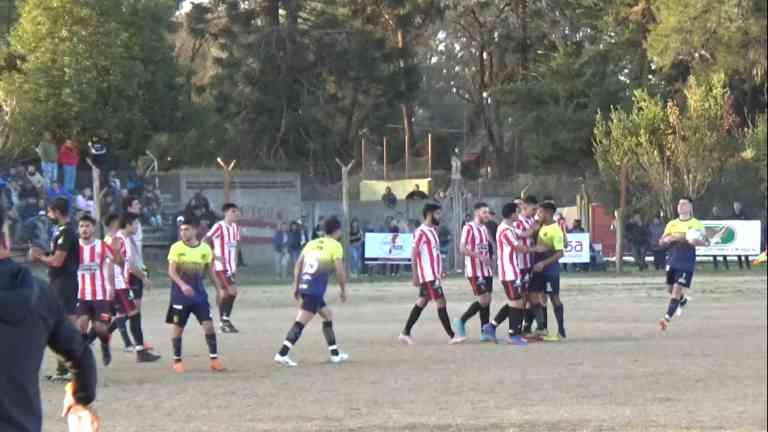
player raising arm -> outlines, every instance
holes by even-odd
[[[330,352],[330,362],[335,363],[340,363],[348,359],[348,354],[339,351],[333,327],[333,315],[324,298],[330,274],[335,271],[340,290],[340,299],[342,303],[347,301],[346,284],[347,280],[343,258],[343,248],[339,240],[342,234],[340,220],[334,216],[324,220],[324,225],[326,236],[310,241],[304,248],[295,266],[294,272],[293,293],[294,297],[299,303],[299,310],[295,321],[289,331],[279,351],[274,357],[274,361],[282,365],[292,367],[299,366],[287,355],[297,342],[307,324],[319,313],[323,321],[322,330]]]

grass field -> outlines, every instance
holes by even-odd
[[[562,292],[569,334],[566,342],[517,347],[478,343],[479,321],[471,322],[469,343],[450,347],[431,305],[413,331],[417,345],[405,348],[396,341],[414,299],[414,289],[404,282],[352,284],[350,303],[339,305],[335,289],[330,289],[328,299],[336,315],[337,339],[352,361],[342,365],[329,365],[319,322],[311,323],[291,356],[301,365],[293,370],[277,367],[271,361],[296,313],[287,286],[253,285],[244,288],[233,317],[242,334],[218,336],[226,373],[208,373],[205,344],[198,324],[190,324],[184,342],[187,374],[175,375],[170,368],[170,330],[164,323],[168,292],[159,288],[148,296],[143,314],[147,338],[165,358],[156,364],[136,365],[133,356],[116,351],[114,363],[101,371],[97,406],[105,432],[196,431],[237,432],[268,431],[642,431],[767,430],[767,371],[766,272],[756,271],[734,275],[701,274],[694,280],[693,299],[684,316],[664,335],[656,327],[667,302],[660,272],[654,277],[566,276]],[[64,423],[56,417],[63,393],[61,386],[43,382],[45,431],[63,431]],[[471,293],[464,280],[456,278],[445,282],[451,317],[457,317],[470,301]],[[504,298],[497,286],[493,313]],[[52,359],[49,355],[43,368],[52,369]]]

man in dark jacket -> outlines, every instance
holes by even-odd
[[[641,215],[637,213],[635,213],[632,219],[626,226],[626,237],[632,249],[634,259],[637,265],[639,270],[643,271],[647,269],[647,264],[645,260],[649,244],[650,233],[647,226],[643,223]]]
[[[94,399],[97,379],[96,364],[90,349],[80,334],[70,322],[57,299],[51,297],[45,282],[32,276],[31,272],[10,259],[10,243],[7,233],[3,231],[4,219],[0,213],[0,339],[7,348],[0,357],[0,400],[0,432],[40,432],[42,427],[42,412],[39,388],[39,372],[45,346],[49,347],[67,361],[74,374],[75,391],[73,395],[76,403],[87,407]]]
[[[734,201],[733,206],[733,212],[730,217],[730,219],[737,220],[749,220],[748,216],[744,213],[742,205],[740,201]],[[737,256],[739,268],[742,269],[745,267],[748,269],[751,269],[751,264],[750,260],[748,256]]]

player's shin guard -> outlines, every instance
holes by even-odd
[[[424,309],[417,304],[413,306],[403,331],[403,335],[410,336],[412,328],[418,320],[423,310]]]
[[[280,356],[286,356],[301,336],[305,325],[297,321],[296,321],[288,332],[281,348],[279,352]]]
[[[210,334],[206,334],[205,337],[206,343],[208,347],[209,353],[209,358],[214,359],[218,358],[217,338],[215,332]]]
[[[504,304],[499,310],[494,318],[491,322],[491,324],[495,327],[497,327],[506,320],[509,314],[510,307],[508,304]]]
[[[182,359],[182,337],[176,337],[172,338],[172,343],[174,355],[174,361],[181,361]]]
[[[675,298],[670,299],[670,300],[667,313],[665,317],[667,321],[671,321],[672,317],[674,317],[680,303],[680,299]]]
[[[489,305],[483,306],[481,304],[481,308],[479,312],[481,324],[481,327],[489,323],[490,319],[490,303]]]
[[[509,309],[509,334],[514,336],[521,335],[522,331],[523,319],[523,310],[519,308],[511,307]]]
[[[542,319],[539,321],[537,316],[537,325],[542,329],[547,329],[548,327],[548,309],[546,303],[541,306],[542,314]]]
[[[323,324],[322,331],[328,345],[331,356],[339,356],[339,351],[337,346],[335,334],[332,321],[324,321]]]
[[[468,308],[460,318],[464,323],[466,323],[476,314],[482,309],[482,307],[478,301],[474,301]]]
[[[446,306],[437,308],[438,316],[443,326],[445,331],[450,338],[454,338],[455,334],[452,329],[449,317]]]
[[[558,328],[558,332],[561,336],[565,335],[564,318],[564,306],[562,304],[554,306],[554,312],[557,322]]]
[[[139,351],[144,349],[143,344],[144,346],[143,332],[141,322],[141,314],[139,313],[134,316],[129,318],[129,323],[131,335],[136,346],[136,350]]]
[[[540,304],[538,304],[533,306],[533,310],[538,329],[544,329],[547,327],[544,327],[545,323],[545,308]]]

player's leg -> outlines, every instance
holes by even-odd
[[[126,324],[128,320],[127,311],[128,311],[136,308],[131,298],[130,291],[129,289],[122,289],[120,290],[115,290],[114,293],[113,305],[115,313],[115,317],[112,321],[109,328],[110,333],[112,333],[116,330],[118,330],[124,345],[124,351],[129,352],[134,352],[134,345],[128,333],[128,328]]]
[[[128,314],[124,317],[129,323],[131,335],[135,344],[135,350],[137,362],[153,362],[158,360],[162,357],[152,353],[146,348],[144,339],[142,321],[142,315],[133,302],[128,296],[128,292],[124,290],[116,291],[116,299],[119,299],[120,305],[120,309]]]
[[[479,313],[481,324],[481,334],[480,341],[490,341],[490,339],[486,337],[482,333],[482,328],[489,323],[490,319],[490,310],[492,299],[493,277],[486,277],[484,279],[485,285],[484,283],[485,288],[484,292],[479,296],[478,300],[481,306]]]
[[[493,320],[483,326],[483,335],[493,342],[497,342],[496,333],[497,327],[508,318],[511,305],[515,304],[515,299],[519,300],[519,286],[516,282],[510,281],[502,281],[502,287],[503,287],[508,300],[499,310]]]
[[[166,316],[166,323],[172,325],[172,340],[171,338],[173,353],[173,369],[178,373],[182,373],[185,371],[182,354],[182,340],[185,327],[190,314],[189,306],[177,305],[170,304]]]
[[[323,326],[322,331],[327,343],[329,349],[331,362],[335,363],[339,363],[347,360],[350,357],[346,353],[339,351],[333,326],[333,315],[331,309],[324,305],[323,306],[318,313],[323,319]]]
[[[226,275],[224,272],[217,272],[217,276],[220,282],[220,289],[217,290],[217,301],[219,305],[219,311],[221,323],[220,326],[223,333],[238,333],[238,331],[232,323],[230,319],[237,293],[234,277]]]
[[[289,330],[280,349],[274,358],[276,362],[285,366],[296,367],[297,363],[290,359],[288,355],[290,351],[298,341],[302,334],[305,327],[315,316],[319,309],[321,299],[314,296],[302,295],[301,305],[294,323]]]
[[[430,301],[430,298],[427,293],[428,289],[427,285],[431,283],[425,283],[421,285],[420,290],[419,297],[412,308],[403,330],[399,337],[400,342],[407,345],[412,345],[413,341],[411,337],[411,330],[420,317],[424,309]]]
[[[433,298],[437,307],[437,311],[438,317],[446,333],[450,339],[449,344],[458,344],[463,342],[467,339],[460,335],[455,334],[451,326],[451,322],[447,310],[447,301],[440,287],[439,292],[435,290],[433,294]]]
[[[677,271],[674,269],[670,269],[667,273],[667,283],[670,293],[670,299],[666,314],[659,322],[661,330],[666,330],[668,327],[671,320],[677,313],[681,303],[685,298],[684,293],[684,289],[691,287],[692,277],[692,272],[687,272]],[[687,305],[687,300],[684,301]]]
[[[129,284],[131,292],[131,296],[137,309],[141,311],[142,302],[143,296],[143,282],[141,279],[131,276],[129,278],[130,282]]]
[[[468,279],[469,283],[475,296],[475,300],[468,307],[461,317],[454,321],[454,325],[456,326],[458,335],[463,338],[466,337],[466,325],[473,316],[480,312],[483,307],[481,303],[481,296],[482,298],[485,290],[485,282],[482,278],[472,277]]]
[[[556,274],[551,276],[549,282],[550,289],[549,298],[552,303],[558,327],[558,336],[563,339],[567,337],[564,322],[564,307],[559,296],[560,292],[560,276]]]
[[[109,331],[109,323],[111,320],[110,309],[110,305],[108,301],[92,301],[91,304],[91,320],[93,329],[100,341],[101,348],[104,366],[108,366],[111,362],[112,358],[110,344],[111,335]]]
[[[224,370],[224,368],[219,357],[217,339],[209,304],[207,303],[190,306],[192,307],[192,312],[198,320],[204,331],[204,336],[209,353],[210,365],[210,369],[215,372],[219,372]]]

